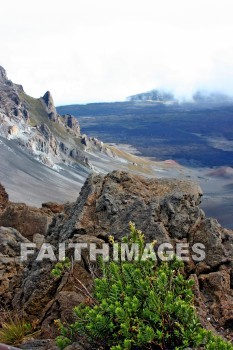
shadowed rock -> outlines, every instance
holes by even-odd
[[[43,101],[45,105],[47,113],[48,113],[51,120],[53,121],[57,121],[57,114],[53,99],[51,94],[50,91],[47,91],[42,98]]]
[[[0,184],[0,210],[4,208],[5,208],[6,204],[7,205],[9,198],[7,193],[4,187]]]
[[[22,276],[24,266],[20,261],[20,243],[29,243],[29,241],[24,237],[15,229],[11,228],[0,227],[0,297],[0,307],[7,305],[12,299],[17,289],[21,287],[20,283],[22,282]]]

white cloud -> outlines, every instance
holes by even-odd
[[[233,23],[232,19],[233,5],[232,0],[175,0],[133,0],[69,0],[65,1],[55,0],[35,2],[24,0],[14,3],[4,0],[1,6],[0,39],[1,49],[1,64],[7,69],[9,77],[15,82],[22,83],[29,94],[40,96],[48,89],[52,91],[56,104],[63,104],[93,101],[109,101],[123,99],[128,95],[158,87],[173,89],[180,95],[184,94],[188,95],[198,88],[202,88],[222,90],[233,94]]]

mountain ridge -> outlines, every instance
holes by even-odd
[[[25,93],[22,85],[16,84],[9,80],[4,68],[0,66],[0,142],[1,146],[0,159],[2,166],[0,170],[0,178],[13,200],[18,201],[25,201],[31,205],[39,205],[44,201],[55,201],[62,202],[74,199],[73,188],[80,190],[86,178],[91,172],[106,173],[115,169],[129,170],[136,173],[143,173],[151,176],[156,173],[153,168],[155,164],[148,160],[143,159],[120,150],[113,146],[104,143],[95,137],[89,137],[81,132],[78,120],[69,113],[59,114],[54,104],[51,92],[47,91],[41,98],[34,98]],[[7,175],[11,172],[11,178]]]

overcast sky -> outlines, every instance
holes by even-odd
[[[42,0],[38,1],[28,0],[13,1],[1,0],[0,36],[1,58],[0,63],[6,70],[10,79],[23,85],[26,92],[35,97],[41,96],[46,90],[50,90],[57,105],[75,103],[123,100],[129,95],[155,88],[174,90],[176,94],[190,96],[195,89],[219,90],[233,94],[233,0],[80,0]]]

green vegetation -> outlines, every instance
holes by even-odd
[[[0,339],[0,343],[3,343],[16,346],[20,344],[30,336],[31,336],[33,331],[33,327],[30,323],[26,322],[23,318],[18,315],[7,312],[3,319],[2,321],[1,319]]]
[[[29,96],[23,92],[20,93],[20,98],[24,101],[25,101],[27,106],[28,106],[30,114],[30,122],[31,126],[35,126],[38,124],[40,124],[48,120],[48,116],[42,103],[40,99],[37,99]]]
[[[233,346],[202,328],[197,317],[193,303],[192,287],[194,282],[185,278],[183,263],[175,257],[172,261],[164,262],[157,266],[151,259],[145,261],[141,259],[145,243],[143,234],[130,224],[131,235],[122,239],[127,244],[139,243],[140,260],[131,262],[125,261],[105,263],[101,262],[102,278],[95,278],[93,297],[91,304],[81,304],[74,309],[78,321],[71,325],[63,325],[57,320],[61,334],[57,339],[57,345],[62,349],[80,336],[85,338],[90,342],[105,349],[116,350],[144,349],[159,350],[181,350],[188,347],[209,350],[233,350]]]
[[[60,277],[65,271],[70,269],[71,267],[71,263],[69,258],[65,258],[63,261],[59,262],[55,265],[54,269],[52,269],[51,274],[55,277]]]

